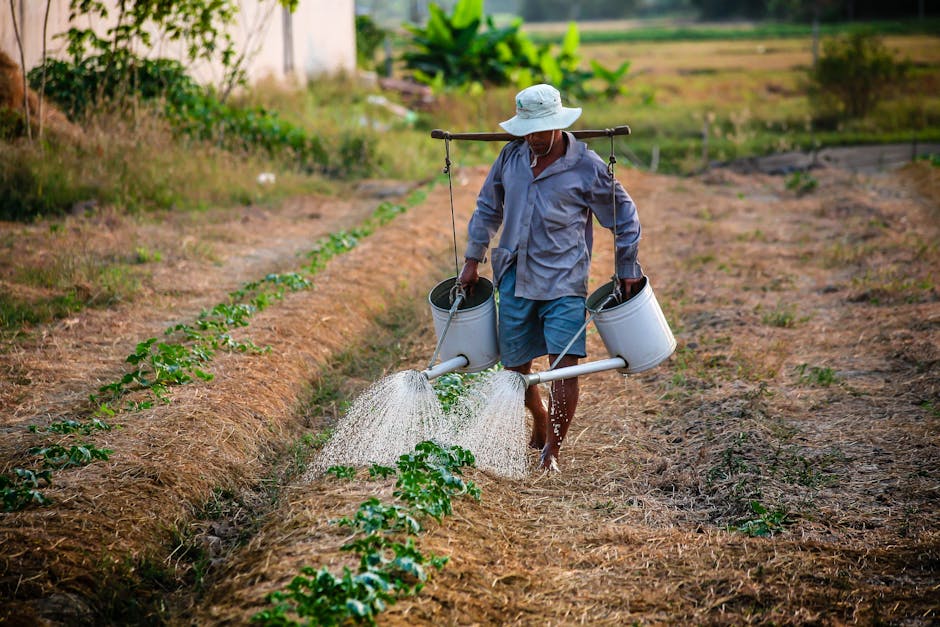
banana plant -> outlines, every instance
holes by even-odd
[[[595,60],[591,60],[590,64],[593,71],[594,76],[602,80],[606,83],[606,87],[603,92],[603,95],[608,98],[612,98],[624,93],[627,89],[620,83],[628,72],[630,67],[630,61],[625,61],[616,70],[609,70]]]

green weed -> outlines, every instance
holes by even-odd
[[[154,251],[144,246],[139,246],[135,248],[135,261],[142,264],[151,263],[156,263],[162,261],[162,254],[158,251]]]
[[[748,473],[752,470],[745,456],[745,446],[749,438],[749,434],[745,432],[740,432],[735,437],[731,444],[721,451],[719,462],[710,468],[706,476],[709,482],[731,479],[736,476]]]
[[[800,382],[822,387],[828,387],[839,382],[840,380],[835,371],[831,367],[809,366],[806,362],[796,367],[796,371],[798,375]]]
[[[773,311],[765,312],[762,316],[762,322],[767,325],[784,328],[791,328],[795,326],[797,321],[796,306],[779,303]]]
[[[935,418],[940,418],[940,404],[929,401],[924,401],[919,404],[929,415]]]
[[[326,470],[326,474],[332,475],[337,478],[350,480],[355,478],[356,474],[356,470],[354,467],[346,466],[331,466]]]
[[[755,517],[744,520],[730,526],[729,530],[740,532],[752,537],[765,537],[774,535],[784,530],[786,526],[793,523],[787,511],[782,509],[769,510],[759,502],[755,500],[750,502],[750,507]]]
[[[786,189],[792,191],[801,196],[809,193],[815,190],[818,186],[818,180],[807,172],[799,171],[795,171],[786,178],[785,185]]]
[[[797,451],[796,447],[790,446],[788,447],[780,447],[775,451],[768,468],[768,474],[773,477],[778,476],[786,483],[811,488],[815,488],[829,484],[833,481],[833,476],[825,472],[836,460],[842,460],[843,456],[837,452],[828,453],[813,460],[809,459]]]

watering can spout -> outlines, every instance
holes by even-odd
[[[421,372],[429,381],[443,375],[468,366],[469,362],[468,358],[462,354],[440,363]]]
[[[571,378],[583,375],[614,369],[622,369],[627,367],[626,361],[621,357],[616,357],[607,359],[584,363],[557,369],[521,375],[525,382],[526,387],[530,387],[537,384],[563,379]]]

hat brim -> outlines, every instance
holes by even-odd
[[[505,131],[512,135],[521,137],[536,132],[567,128],[579,118],[582,112],[581,107],[575,108],[562,107],[560,111],[551,115],[537,118],[521,118],[517,115],[510,119],[499,124]]]

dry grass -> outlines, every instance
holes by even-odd
[[[936,568],[940,550],[937,533],[938,417],[935,410],[938,388],[937,308],[935,288],[908,305],[878,306],[880,329],[867,338],[872,305],[849,302],[851,277],[863,269],[816,263],[812,252],[833,234],[863,227],[830,210],[835,199],[864,210],[874,195],[897,195],[897,202],[878,204],[884,217],[899,228],[878,231],[888,255],[901,251],[890,243],[910,230],[936,233],[937,223],[893,183],[829,172],[818,195],[799,199],[783,191],[781,180],[714,173],[705,184],[628,174],[647,226],[643,257],[662,301],[672,304],[682,352],[671,365],[621,382],[617,374],[605,373],[583,379],[581,404],[560,476],[535,475],[516,483],[473,473],[484,494],[482,503],[457,503],[455,516],[421,540],[422,549],[453,558],[420,597],[398,604],[381,619],[383,624],[825,624],[896,622],[926,626],[936,620]],[[290,502],[217,577],[196,613],[197,621],[238,625],[264,606],[264,595],[286,584],[302,565],[339,566],[337,531],[325,523],[353,511],[368,487],[322,480],[294,488]],[[736,528],[758,517],[749,507],[752,500],[787,515],[775,538],[750,537]],[[765,325],[754,311],[780,301],[796,304],[808,316],[790,328]],[[840,382],[823,388],[795,373],[798,364],[832,364]],[[687,257],[714,249],[716,262],[695,275],[682,268]],[[602,242],[595,263],[599,282],[610,259]],[[938,260],[933,256],[911,270],[929,272]],[[779,272],[800,260],[799,271],[781,278]],[[592,354],[604,353],[596,336],[590,337]],[[908,331],[919,320],[920,332]]]
[[[819,189],[801,197],[785,190],[782,179],[722,172],[681,180],[626,171],[620,175],[640,205],[644,228],[642,260],[679,339],[680,349],[667,365],[627,379],[609,371],[582,379],[582,401],[562,457],[563,472],[513,482],[470,473],[483,490],[483,501],[455,503],[455,514],[420,539],[421,549],[452,557],[419,597],[403,601],[382,616],[382,624],[933,624],[937,605],[940,363],[936,246],[910,247],[915,238],[932,243],[938,235],[936,204],[896,175],[865,176],[818,170]],[[52,593],[74,593],[94,610],[108,605],[100,578],[112,573],[131,582],[148,560],[170,574],[191,569],[170,529],[186,530],[215,487],[248,491],[269,470],[270,452],[302,431],[303,419],[295,400],[328,361],[369,329],[368,320],[385,308],[393,295],[423,302],[424,293],[449,261],[447,190],[439,187],[425,203],[331,264],[313,292],[297,294],[258,317],[248,331],[255,342],[275,347],[270,356],[227,356],[214,364],[215,382],[178,390],[172,404],[128,418],[126,428],[101,440],[116,451],[112,461],[65,474],[52,493],[56,506],[3,515],[2,586],[17,599],[6,612],[49,611]],[[351,513],[368,494],[387,494],[387,484],[322,480],[288,486],[258,532],[212,567],[202,592],[178,596],[168,620],[178,624],[243,624],[304,565],[339,567],[342,533],[328,521]],[[738,529],[756,518],[751,501],[784,514],[771,537],[751,537]],[[401,367],[416,366],[434,349],[428,320],[422,336],[403,348]],[[881,283],[876,294],[866,283],[877,269],[902,268],[917,284]],[[609,237],[600,233],[591,285],[604,281],[611,263]],[[474,169],[456,192],[463,221],[483,173]],[[78,378],[48,385],[47,400],[83,389]],[[26,437],[12,429],[2,457],[9,465]],[[791,325],[767,323],[772,312],[794,312]],[[848,252],[838,264],[827,253],[837,238]],[[16,422],[34,419],[43,409],[36,402]],[[605,354],[596,334],[590,334],[591,355]],[[396,260],[391,284],[387,262],[377,269],[376,260]],[[158,587],[141,582],[140,596]]]
[[[123,582],[120,593],[140,582],[142,567],[163,569],[174,528],[184,527],[216,488],[238,491],[256,483],[268,472],[272,452],[296,437],[305,420],[298,418],[297,401],[323,364],[367,330],[371,318],[383,310],[390,299],[406,293],[419,300],[447,246],[447,239],[435,237],[436,222],[427,222],[428,214],[446,218],[446,190],[437,190],[434,210],[406,215],[318,275],[315,290],[293,295],[277,308],[277,315],[258,314],[250,330],[254,342],[272,346],[272,352],[262,356],[224,355],[213,362],[214,383],[175,389],[173,403],[117,419],[124,427],[99,438],[96,445],[116,450],[109,462],[58,474],[49,495],[57,505],[3,515],[0,526],[4,550],[0,580],[9,601],[3,613],[36,610],[13,599],[40,599],[58,589],[88,600],[97,611],[117,605],[100,586],[102,579]],[[103,381],[144,334],[159,334],[180,311],[163,320],[144,307],[133,313],[139,318],[116,331],[107,325],[130,311],[86,312],[70,330],[81,334],[82,341],[66,336],[14,348],[4,356],[4,367],[22,375],[8,381],[9,412],[4,414],[3,470],[22,463],[27,450],[38,438],[23,427],[70,414]],[[379,282],[373,261],[394,248],[403,255],[398,267],[403,273],[392,282]],[[354,217],[341,212],[350,205],[341,202],[331,206],[330,223],[334,231]],[[242,273],[248,267],[244,259],[233,258],[216,278],[227,284],[228,271]],[[295,236],[306,230],[310,247],[321,225],[297,223]],[[300,261],[277,250],[280,262],[300,266]],[[271,272],[263,262],[251,264],[251,272]],[[98,354],[90,348],[90,340],[107,349]],[[191,300],[185,292],[177,303]]]

